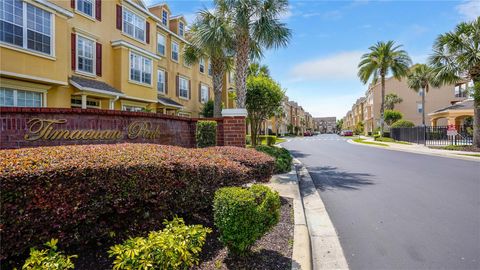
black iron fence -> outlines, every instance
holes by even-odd
[[[435,146],[436,145],[440,146],[447,145],[471,145],[473,141],[473,126],[468,126],[465,125],[461,126],[456,126],[455,131],[446,126],[421,126],[409,128],[392,128],[390,131],[390,136],[395,140]]]

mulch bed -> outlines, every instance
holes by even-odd
[[[293,203],[292,199],[281,197],[281,211],[279,223],[267,234],[258,241],[252,249],[252,253],[244,257],[240,257],[229,254],[227,248],[223,247],[218,238],[218,232],[214,231],[208,238],[203,250],[200,260],[200,265],[194,268],[195,270],[226,269],[234,270],[247,269],[267,269],[271,270],[278,269],[291,269],[291,259],[293,248],[293,232],[294,228],[293,211]]]
[[[480,154],[480,148],[478,148],[471,146],[460,146],[456,149],[445,149],[445,147],[443,146],[429,146],[429,148],[436,149],[446,150],[450,150],[462,152],[462,151],[475,152],[479,152]]]
[[[193,268],[197,270],[217,269],[291,269],[291,261],[293,242],[293,230],[294,226],[293,217],[293,200],[281,197],[281,210],[280,221],[271,231],[258,241],[252,250],[251,254],[245,257],[238,257],[229,255],[227,250],[218,240],[218,232],[214,230],[207,238],[200,260],[200,266]],[[79,257],[73,260],[76,270],[111,270],[113,259],[108,257],[108,251],[118,240],[111,239],[106,241],[96,242],[87,247],[72,247],[64,250],[60,247],[67,254],[77,254]],[[2,261],[0,264],[0,269],[12,269],[16,267],[20,269],[25,259],[26,255],[10,259],[13,261]],[[197,216],[185,219],[187,224],[202,224],[211,228],[214,228],[211,218]]]

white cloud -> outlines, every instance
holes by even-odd
[[[463,1],[463,3],[456,6],[456,10],[463,16],[468,20],[473,20],[480,16],[480,1],[476,0],[466,0],[468,1]]]
[[[298,64],[292,68],[291,73],[293,79],[300,80],[308,80],[331,79],[340,79],[351,80],[357,78],[357,66],[363,53],[359,51],[351,51],[347,52],[343,52],[317,59]]]

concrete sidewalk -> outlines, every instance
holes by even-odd
[[[281,196],[293,198],[294,210],[294,242],[292,260],[292,269],[297,270],[297,269],[308,270],[312,269],[316,270],[325,269],[349,269],[336,232],[321,199],[307,170],[296,158],[294,161],[294,168],[289,173],[273,176],[268,186],[277,191]]]
[[[359,143],[354,142],[353,139],[347,142],[366,146],[379,147],[384,149],[408,152],[420,154],[453,158],[465,160],[476,161],[480,162],[480,157],[468,156],[469,155],[476,155],[480,154],[479,152],[459,151],[450,150],[434,149],[428,147],[424,145],[416,144],[407,144],[395,143],[379,141],[375,141],[373,137],[361,136],[359,137],[366,140],[365,141],[380,143],[388,145],[388,147],[379,146]]]

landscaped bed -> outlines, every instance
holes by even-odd
[[[259,240],[252,248],[252,253],[244,257],[229,254],[228,249],[224,247],[218,239],[218,231],[215,230],[208,238],[201,256],[201,264],[193,269],[200,270],[223,269],[267,269],[271,270],[280,269],[291,269],[291,259],[293,247],[293,231],[294,227],[293,214],[293,200],[281,197],[280,219],[278,224],[268,233]]]
[[[450,150],[457,151],[476,152],[480,152],[480,148],[476,148],[470,145],[450,145],[446,146],[428,146],[433,149]]]

